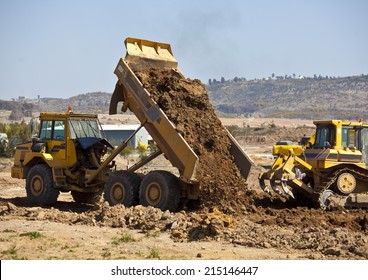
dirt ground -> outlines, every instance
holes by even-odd
[[[242,194],[251,198],[251,205],[245,205],[240,212],[225,213],[215,207],[196,210],[185,209],[177,213],[164,212],[156,208],[136,206],[129,208],[122,206],[110,206],[102,200],[96,205],[74,203],[69,193],[62,193],[54,207],[40,207],[30,204],[27,199],[23,180],[10,178],[11,159],[0,159],[0,259],[7,259],[368,259],[368,239],[367,235],[368,215],[367,210],[337,210],[325,212],[321,210],[285,203],[276,197],[269,197],[258,190],[257,175],[264,165],[270,163],[269,159],[260,158],[253,154],[256,164],[248,181],[248,189]],[[149,166],[145,172],[168,165],[164,158],[159,158]],[[251,146],[249,150],[258,154],[267,148]]]
[[[38,207],[28,202],[24,188],[24,181],[10,178],[11,159],[0,159],[0,259],[368,259],[368,215],[366,210],[351,210],[343,209],[324,211],[263,193],[258,186],[258,173],[272,163],[271,150],[275,141],[291,139],[296,142],[303,134],[310,135],[309,122],[270,120],[258,122],[252,119],[219,120],[209,101],[205,88],[198,80],[189,80],[172,73],[152,70],[136,74],[154,99],[200,159],[196,174],[201,187],[199,207],[185,208],[178,212],[162,211],[156,208],[137,206],[127,208],[122,205],[110,206],[102,200],[94,205],[74,203],[68,193],[62,193],[54,207]],[[236,127],[244,127],[237,139],[255,163],[247,182],[243,179],[232,158],[230,150],[231,145],[224,126],[225,121],[236,133]],[[172,170],[169,163],[162,156],[140,170],[144,173],[157,169]],[[101,116],[102,122],[118,122],[129,123],[130,119]],[[126,159],[117,158],[118,167],[127,167]],[[251,129],[251,122],[257,123],[258,129]]]

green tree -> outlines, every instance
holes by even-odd
[[[31,138],[31,136],[30,125],[22,121],[21,123],[15,122],[16,123],[3,124],[5,123],[0,123],[0,131],[6,133],[8,138],[8,142],[6,144],[4,141],[1,143],[0,152],[0,156],[6,157],[10,157],[14,155],[16,145],[25,142]]]

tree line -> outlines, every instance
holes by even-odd
[[[277,75],[273,72],[269,77],[265,78],[253,79],[254,80],[278,80],[299,79],[304,79],[321,80],[334,79],[339,78],[341,77],[331,76],[327,76],[329,75],[324,76],[315,74],[313,76],[309,76],[297,75],[295,73],[288,75],[289,74],[281,75]],[[227,80],[223,77],[221,77],[219,81],[215,78],[211,79],[211,77],[208,81],[208,85],[214,85],[223,83],[228,82],[232,82],[247,81],[247,79],[243,77],[234,77],[233,79],[229,79]],[[368,75],[361,74],[360,77],[367,77]]]
[[[1,139],[0,144],[0,157],[11,157],[14,155],[16,146],[17,144],[25,142],[31,138],[31,132],[30,125],[22,121],[23,122],[5,123],[0,123],[0,132],[6,133],[8,139]]]

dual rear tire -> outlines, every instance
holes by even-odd
[[[111,175],[105,186],[104,198],[111,205],[123,204],[123,205],[128,207],[140,204],[144,206],[151,206],[163,210],[176,211],[179,207],[181,196],[181,190],[178,178],[169,172],[165,171],[153,171],[147,174],[143,179],[136,173],[128,171],[118,171]]]
[[[108,180],[105,186],[104,195],[104,199],[111,205],[123,204],[128,207],[133,206],[138,204],[139,194],[139,188],[141,180],[140,176],[134,172],[126,171],[117,171],[112,174]]]
[[[181,197],[181,190],[178,178],[169,172],[165,171],[153,171],[145,176],[140,186],[140,195],[139,193],[140,204],[144,206],[152,206],[158,208],[165,211],[166,210],[173,212],[177,210],[179,206]]]

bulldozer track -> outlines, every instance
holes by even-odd
[[[335,199],[336,200],[345,200],[348,196],[349,195],[344,196],[337,193],[332,189],[336,181],[339,176],[340,175],[344,173],[349,173],[353,175],[356,179],[360,181],[364,181],[368,183],[368,172],[366,171],[362,172],[354,168],[345,167],[347,168],[340,169],[333,172],[328,175],[323,181],[322,185],[318,191],[318,198],[320,198],[325,191],[328,190],[332,190],[332,193],[331,198]],[[319,205],[323,208],[325,208],[325,205]]]

